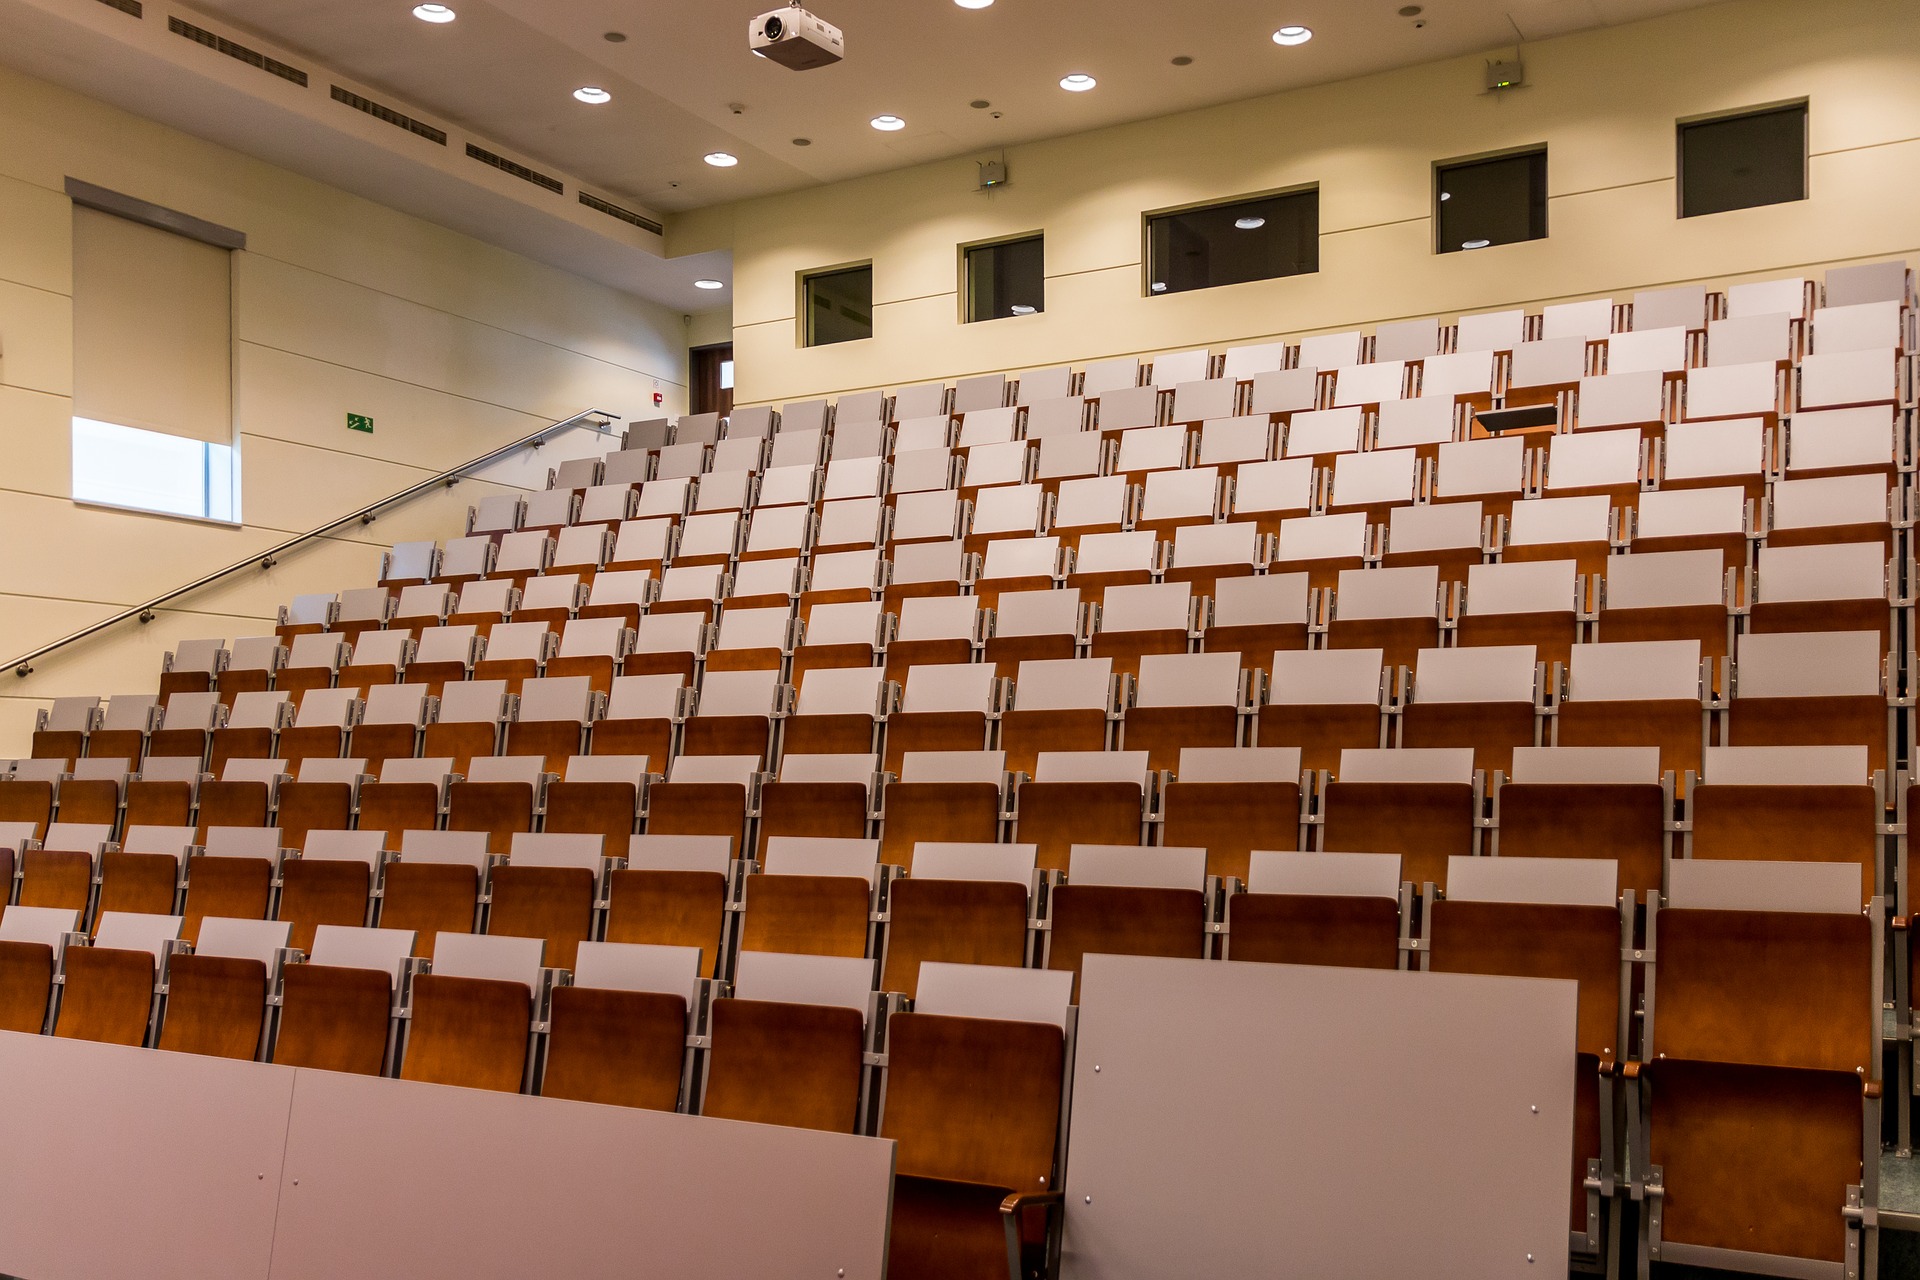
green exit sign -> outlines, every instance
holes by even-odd
[[[368,433],[372,433],[374,429],[373,419],[369,416],[359,414],[349,413],[345,416],[348,430]]]

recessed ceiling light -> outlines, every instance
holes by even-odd
[[[1244,230],[1257,230],[1266,224],[1264,217],[1254,216],[1246,216],[1237,219],[1235,223],[1236,228]]]
[[[1011,307],[1012,314],[1017,315],[1028,315],[1035,314],[1037,309],[1034,306],[1022,304],[1016,304]]]
[[[812,139],[804,137],[797,137],[791,140],[791,145],[798,147],[807,147],[812,145]]]
[[[1097,82],[1093,76],[1083,73],[1073,73],[1061,79],[1060,86],[1064,89],[1071,92],[1085,92],[1094,88]]]
[[[973,109],[987,109],[991,107],[991,101],[984,99],[976,99],[971,101],[969,105]]]
[[[413,15],[420,20],[437,24],[442,24],[454,21],[457,15],[453,9],[446,5],[435,3],[424,3],[415,6],[412,11]]]
[[[1179,67],[1183,67],[1191,65],[1195,59],[1188,55],[1177,55],[1171,59],[1171,65]]]
[[[695,287],[704,290],[718,290],[724,288],[724,284],[722,281],[713,279],[701,279],[694,282]]]
[[[1288,25],[1280,28],[1274,32],[1272,38],[1275,43],[1285,46],[1295,46],[1307,43],[1313,36],[1311,29],[1302,25]]]
[[[723,151],[717,151],[706,154],[703,158],[705,162],[711,166],[723,168],[732,167],[739,163],[738,157]]]
[[[574,91],[573,96],[578,100],[584,103],[597,105],[609,102],[612,95],[605,89],[595,86],[584,86]]]
[[[1161,293],[1167,291],[1167,285],[1163,282],[1155,281],[1150,286],[1151,291],[1155,293]]]
[[[995,0],[954,0],[958,6],[966,9],[977,10],[989,7],[993,4]]]
[[[621,43],[626,41],[628,37],[624,32],[618,31],[609,31],[603,34],[603,39],[610,43]]]
[[[871,119],[870,124],[874,129],[882,131],[898,131],[905,128],[906,123],[903,118],[890,114],[882,114]]]
[[[1491,246],[1491,241],[1485,238],[1464,241],[1461,246],[1463,250],[1472,250],[1485,248]]]

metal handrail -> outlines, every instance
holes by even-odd
[[[33,662],[70,644],[136,617],[144,624],[153,621],[155,608],[256,564],[263,570],[271,569],[282,555],[351,522],[371,523],[379,512],[437,487],[451,487],[469,473],[519,449],[539,446],[553,435],[593,420],[600,427],[620,419],[620,415],[592,408],[546,426],[345,515],[190,582],[27,653],[9,663],[18,677],[25,678],[33,672]]]

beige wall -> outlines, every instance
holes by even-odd
[[[1538,303],[1690,280],[1797,273],[1831,262],[1914,254],[1920,231],[1920,58],[1912,0],[1745,0],[1526,46],[1527,87],[1497,95],[1480,91],[1483,58],[1470,57],[1009,149],[1010,185],[975,193],[973,156],[684,216],[669,231],[673,253],[728,246],[735,252],[734,314],[739,403],[773,402],[871,387],[1348,327],[1384,320]],[[1319,274],[1160,297],[1144,296],[1141,212],[1317,182],[1321,192],[1321,268]],[[1675,218],[1675,120],[1803,96],[1811,100],[1811,200],[1682,221]],[[1550,238],[1472,253],[1431,253],[1431,162],[1537,143],[1549,145]],[[1045,314],[960,325],[957,245],[1030,230],[1047,233]],[[875,265],[875,338],[807,351],[796,346],[796,272],[870,258]]]
[[[685,412],[686,321],[667,310],[9,71],[0,71],[0,429],[0,526],[0,662],[577,411],[593,406],[629,416]],[[234,259],[236,427],[243,468],[242,529],[85,507],[70,502],[71,214],[63,183],[71,176],[244,231],[250,242]],[[579,431],[476,479],[313,545],[268,572],[250,571],[182,600],[145,627],[130,623],[43,661],[27,680],[0,673],[0,757],[25,753],[34,711],[56,695],[152,690],[164,650],[180,637],[258,635],[293,594],[371,584],[382,548],[397,540],[457,535],[466,504],[502,485],[539,486],[556,457],[592,451],[599,438]],[[373,416],[373,436],[345,431],[347,411]]]

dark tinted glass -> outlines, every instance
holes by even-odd
[[[806,346],[818,346],[872,337],[872,269],[870,265],[811,276],[806,279]]]
[[[1682,217],[1806,199],[1806,106],[1802,104],[1787,108],[1681,125],[1679,129]]]
[[[1547,157],[1544,149],[1527,153],[1436,167],[1436,251],[1443,253],[1544,238],[1547,233]]]
[[[1015,315],[1033,314],[1044,310],[1044,264],[1043,237],[1037,237],[974,247],[966,251],[968,295],[968,323]]]
[[[1318,190],[1242,201],[1150,217],[1148,221],[1150,292],[1169,293],[1314,272],[1318,270]]]

